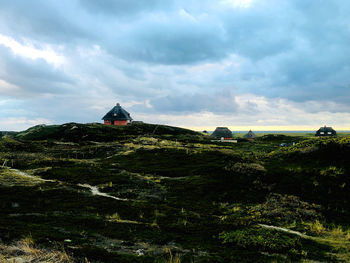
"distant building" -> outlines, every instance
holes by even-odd
[[[244,138],[250,140],[254,140],[256,136],[252,130],[251,131],[250,129],[248,133],[244,135]]]
[[[315,136],[336,136],[336,131],[331,127],[327,127],[325,124],[325,126],[320,128],[316,133]]]
[[[213,132],[211,136],[216,138],[218,139],[231,140],[232,138],[232,132],[226,127],[217,127],[214,132]]]
[[[121,107],[119,103],[117,103],[116,106],[111,109],[102,119],[104,120],[104,124],[107,125],[112,125],[121,126],[129,124],[131,124],[132,120],[129,113]]]

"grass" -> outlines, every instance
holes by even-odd
[[[214,143],[208,138],[186,131],[166,127],[160,128],[169,133],[153,133],[154,126],[120,129],[94,125],[68,124],[64,126],[37,127],[23,133],[0,139],[0,164],[5,159],[16,168],[35,176],[29,177],[10,169],[0,169],[0,235],[5,243],[15,242],[24,235],[30,235],[35,242],[34,248],[50,251],[55,243],[61,244],[72,259],[82,261],[85,257],[92,262],[185,262],[276,262],[312,260],[328,262],[349,261],[349,178],[350,166],[347,161],[350,154],[350,138],[345,136],[336,138],[309,138],[305,136],[268,135],[259,137],[253,142],[241,141],[236,144]],[[283,227],[308,235],[312,238],[301,238],[286,233],[258,228],[259,224]],[[87,189],[78,186],[78,184],[89,184],[97,187],[101,192],[128,200],[124,201],[101,196],[95,196]],[[296,146],[280,147],[281,142],[297,142]],[[56,182],[43,182],[39,178],[54,179]]]
[[[1,169],[0,167],[0,186],[10,187],[19,186],[28,186],[28,187],[43,183],[44,182],[40,178],[30,177],[23,173],[16,170],[5,168]]]
[[[2,262],[23,263],[21,262],[43,263],[47,262],[47,263],[51,262],[60,263],[73,263],[74,261],[72,257],[70,256],[62,249],[54,248],[56,249],[46,249],[37,247],[34,243],[34,240],[30,237],[26,237],[9,245],[0,244],[0,261]],[[87,259],[85,262],[88,263]]]

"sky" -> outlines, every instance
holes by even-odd
[[[59,124],[69,122],[89,123],[102,122],[101,118],[118,102],[129,112],[134,120],[185,127],[197,130],[213,130],[217,126],[225,126],[235,130],[314,130],[324,125],[331,126],[338,130],[350,130],[350,0],[344,0],[171,0],[31,0],[0,0],[0,130],[23,130],[38,124]]]

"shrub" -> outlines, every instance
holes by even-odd
[[[232,163],[228,164],[225,168],[225,170],[247,175],[247,176],[258,175],[266,172],[266,169],[261,164],[255,163],[247,163],[235,162],[237,163]]]
[[[278,252],[287,252],[292,249],[299,249],[301,246],[301,237],[293,235],[289,235],[278,231],[260,228],[244,228],[229,232],[224,232],[220,233],[219,238],[223,240],[221,241],[226,244],[233,244],[243,248],[257,249],[261,249],[269,251]]]
[[[318,235],[320,235],[324,233],[326,229],[325,228],[322,223],[318,220],[314,221],[316,222],[310,224],[310,231],[315,234]]]
[[[292,195],[283,195],[275,193],[270,193],[263,204],[257,207],[257,210],[261,212],[263,217],[273,219],[277,218],[288,222],[292,222],[296,220],[313,220],[320,219],[321,215],[320,210],[321,210],[321,206],[314,204],[310,204],[299,199],[299,197]]]
[[[228,210],[225,215],[221,217],[221,222],[224,224],[228,224],[228,225],[237,227],[238,226],[246,226],[253,225],[259,222],[261,218],[261,213],[253,208],[251,207],[242,207],[236,206],[233,208]]]

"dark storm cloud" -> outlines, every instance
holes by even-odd
[[[65,85],[74,83],[72,79],[59,70],[55,68],[42,59],[33,60],[13,55],[9,49],[5,48],[0,45],[0,79],[5,81],[20,88],[21,95],[23,96],[44,93],[61,93],[66,92]],[[17,91],[13,94],[11,90],[4,94],[0,94],[0,95],[19,95]]]
[[[45,0],[26,1],[16,0],[10,1],[0,0],[0,28],[1,32],[16,38],[33,38],[37,40],[42,40],[49,43],[62,43],[79,42],[83,39],[89,39],[96,38],[97,32],[96,23],[90,20],[90,17],[86,17],[84,13],[80,12],[79,7],[74,0],[70,1],[66,0],[59,1]]]
[[[141,28],[135,28],[136,33],[132,31],[128,33],[125,39],[118,39],[119,45],[111,49],[124,58],[134,60],[150,63],[174,65],[178,64],[182,65],[186,64],[190,64],[201,61],[213,61],[225,57],[227,50],[224,45],[220,30],[216,25],[212,26],[204,27],[195,24],[177,23],[175,21],[165,25],[155,24],[152,23]]]
[[[232,113],[237,111],[238,106],[235,100],[235,96],[228,91],[223,91],[225,92],[214,94],[204,94],[182,95],[178,95],[163,97],[156,99],[151,100],[150,102],[153,107],[153,110],[164,113],[179,112],[197,112],[206,111],[218,113]]]

